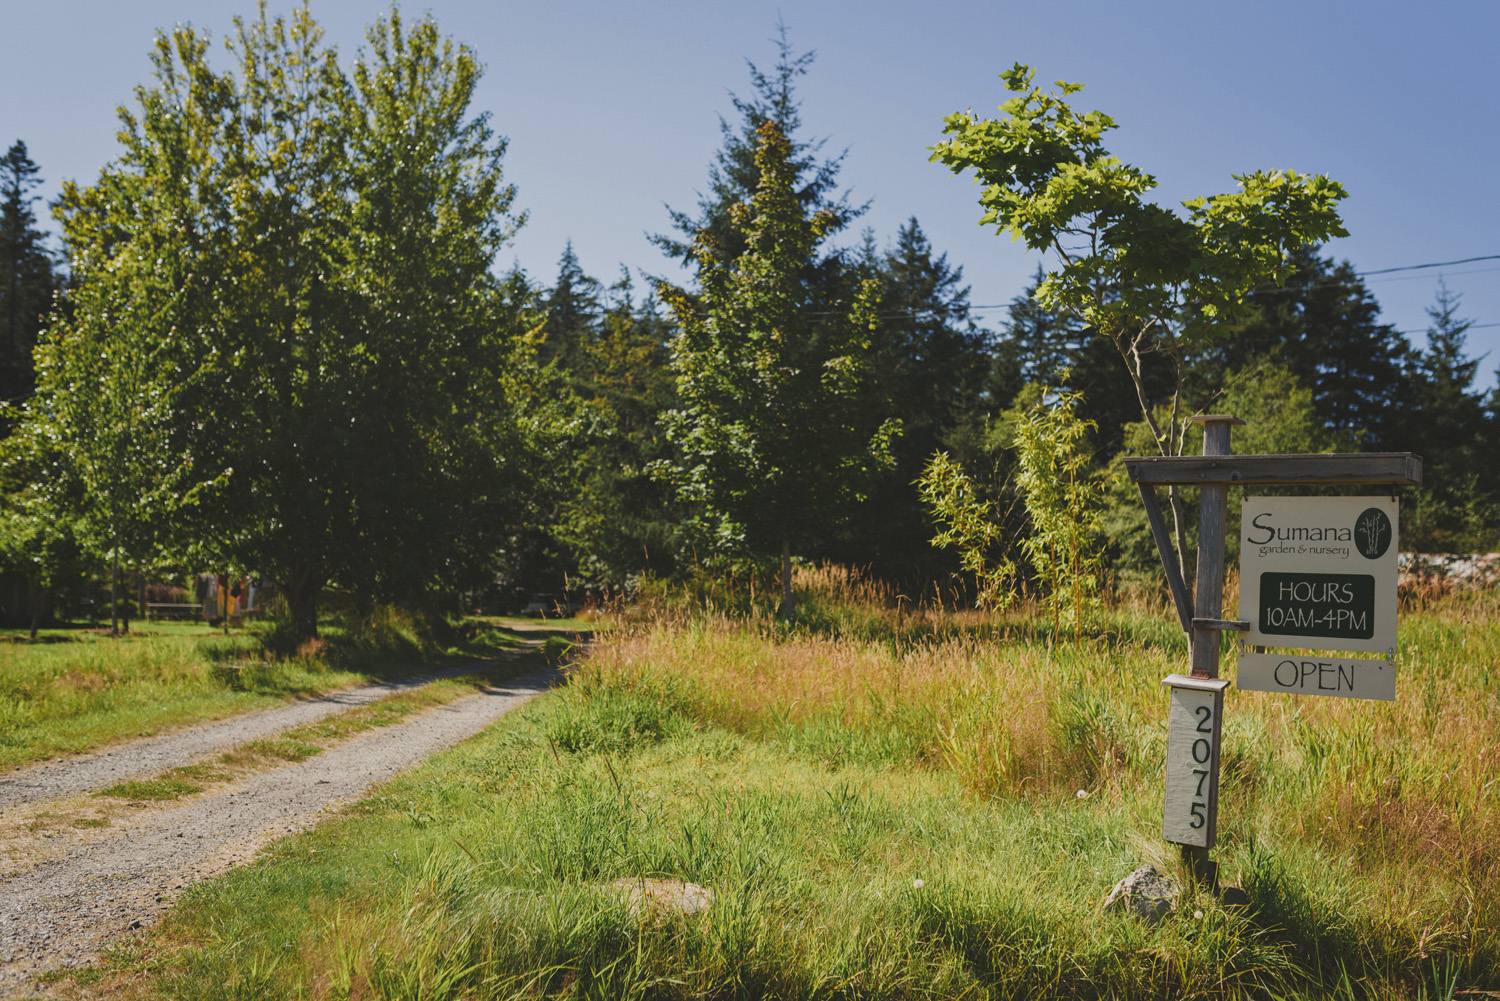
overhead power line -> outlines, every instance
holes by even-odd
[[[1465,264],[1484,261],[1500,260],[1500,255],[1486,255],[1451,261],[1426,263],[1382,269],[1357,272],[1358,277],[1364,277],[1399,272],[1412,271]]]
[[[1492,261],[1500,261],[1500,254],[1478,256],[1450,261],[1430,262],[1404,266],[1355,272],[1355,277],[1364,278],[1374,276],[1455,266],[1472,263]],[[1010,304],[969,305],[969,310],[980,311],[1008,308]],[[1308,283],[1305,287],[1339,284],[1341,280],[1333,277]],[[1478,328],[1495,326],[1500,324],[1474,324],[1470,328]],[[1261,293],[1274,291],[1274,287],[1256,290]],[[1478,273],[1494,269],[1482,269],[1473,273]]]

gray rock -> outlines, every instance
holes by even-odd
[[[615,880],[611,885],[615,891],[624,893],[631,912],[637,915],[647,912],[677,912],[687,915],[697,914],[708,909],[713,899],[713,890],[693,883],[673,880],[636,877]]]
[[[1172,880],[1151,865],[1147,864],[1141,866],[1116,884],[1104,902],[1104,911],[1124,911],[1132,914],[1151,925],[1156,925],[1172,913],[1174,902],[1179,892]]]

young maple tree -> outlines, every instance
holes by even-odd
[[[1074,316],[1112,340],[1134,385],[1141,410],[1162,455],[1182,455],[1190,416],[1183,406],[1191,350],[1226,334],[1223,324],[1238,315],[1249,292],[1269,283],[1279,284],[1292,272],[1291,253],[1300,247],[1346,234],[1335,206],[1346,194],[1341,185],[1325,176],[1266,170],[1234,176],[1238,190],[1184,201],[1181,212],[1146,200],[1156,178],[1108,152],[1102,136],[1116,127],[1113,118],[1099,111],[1077,112],[1068,101],[1082,86],[1059,81],[1051,93],[1033,84],[1035,71],[1019,62],[1000,76],[1015,96],[1001,105],[1002,118],[982,120],[970,110],[945,117],[944,132],[949,138],[933,147],[932,159],[959,173],[972,170],[981,185],[982,222],[1057,260],[1036,290],[1036,301],[1048,309]],[[1169,400],[1150,399],[1144,380],[1145,361],[1153,353],[1168,357],[1176,374]],[[1185,510],[1175,487],[1171,497],[1180,561],[1186,551]]]

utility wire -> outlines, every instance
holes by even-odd
[[[1010,308],[1013,303],[970,305],[960,307],[914,310],[876,310],[876,316],[881,319],[912,318],[923,316],[946,319],[945,314],[968,312],[983,312]],[[1382,269],[1354,272],[1354,276],[1358,278],[1415,271],[1488,261],[1500,261],[1500,254],[1479,256],[1451,261],[1423,263]],[[1343,284],[1345,279],[1332,276],[1297,286],[1267,286],[1253,290],[1253,294],[1262,295]],[[1467,329],[1482,329],[1500,326],[1500,323],[1468,324]],[[803,314],[810,316],[834,315],[838,311],[822,310]],[[1463,273],[1468,274],[1486,273],[1498,269],[1486,268]],[[1426,331],[1398,331],[1402,334],[1421,333]],[[700,319],[708,315],[699,313]]]
[[[1363,277],[1391,273],[1453,266],[1483,261],[1500,260],[1500,255],[1485,255],[1452,261],[1427,263],[1383,269],[1357,272],[1358,277]]]

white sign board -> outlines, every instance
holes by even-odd
[[[1163,836],[1166,841],[1210,849],[1216,842],[1219,750],[1224,687],[1229,683],[1221,679],[1196,679],[1174,674],[1163,681],[1171,689],[1165,774]]]
[[[1386,660],[1342,658],[1319,656],[1242,653],[1239,658],[1236,686],[1243,690],[1263,691],[1391,701],[1395,700],[1396,666]]]
[[[1242,510],[1239,617],[1251,624],[1243,640],[1247,645],[1394,653],[1396,642],[1398,511],[1393,497],[1245,497]]]

